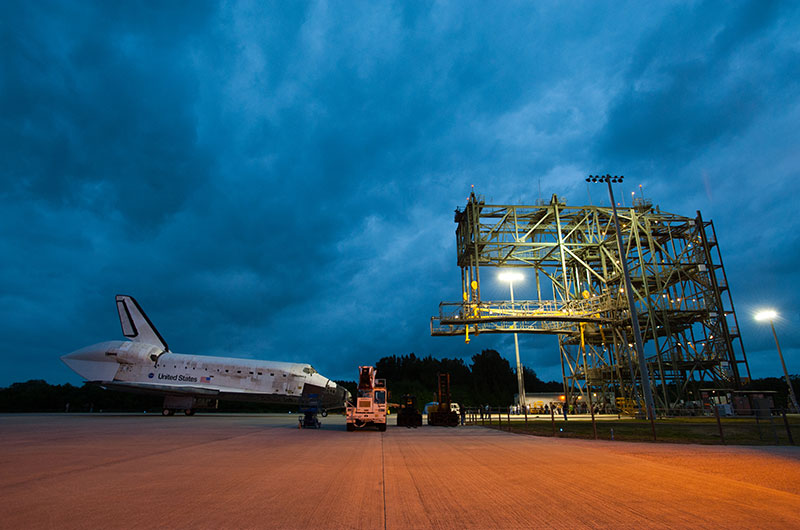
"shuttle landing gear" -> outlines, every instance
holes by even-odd
[[[186,416],[193,416],[197,407],[203,405],[198,400],[191,396],[171,396],[169,395],[164,398],[162,415],[167,416],[171,416],[178,412],[183,411]]]
[[[165,396],[162,411],[163,416],[171,416],[178,412],[182,412],[187,416],[193,416],[199,408],[217,408],[219,402],[206,398],[198,398],[191,396]]]

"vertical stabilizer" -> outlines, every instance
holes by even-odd
[[[139,342],[156,346],[160,348],[164,351],[169,351],[168,345],[161,336],[134,298],[127,295],[116,295],[116,302],[123,334],[126,337],[135,342]]]

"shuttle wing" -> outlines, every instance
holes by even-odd
[[[190,395],[208,397],[218,397],[220,393],[219,390],[202,387],[159,384],[153,384],[132,382],[114,381],[101,382],[103,387],[121,390],[128,390],[132,391],[136,390],[149,393],[185,395]]]
[[[126,337],[135,342],[140,342],[157,346],[167,353],[169,350],[168,345],[133,297],[126,295],[116,295],[116,302],[123,334]]]

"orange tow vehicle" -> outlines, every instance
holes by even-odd
[[[359,381],[355,406],[347,402],[346,411],[346,424],[347,432],[374,426],[380,431],[385,431],[387,423],[387,398],[386,383],[384,379],[376,379],[376,369],[372,366],[359,366]]]

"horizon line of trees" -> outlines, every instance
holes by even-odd
[[[414,353],[399,356],[395,355],[381,358],[375,364],[379,378],[386,379],[391,401],[399,402],[403,394],[416,395],[420,408],[427,402],[436,400],[437,374],[447,372],[451,379],[451,393],[453,401],[469,406],[484,404],[511,404],[517,389],[516,375],[509,362],[494,350],[484,350],[479,354],[473,355],[469,366],[461,359],[418,357]],[[88,382],[79,387],[71,384],[52,385],[43,380],[31,380],[23,383],[15,383],[6,388],[0,388],[0,412],[125,412],[160,411],[164,397],[107,390]],[[293,406],[220,400],[218,410],[224,412],[286,412],[297,409]],[[561,391],[562,382],[542,382],[531,368],[523,369],[526,392]],[[357,383],[353,381],[335,381],[356,396]]]
[[[517,389],[516,375],[509,362],[495,350],[487,349],[472,356],[469,366],[461,359],[419,357],[414,354],[385,356],[375,363],[378,378],[386,379],[391,402],[399,403],[404,394],[416,395],[419,408],[436,399],[438,373],[450,373],[452,400],[465,406],[492,405],[512,405]],[[95,384],[85,383],[80,387],[69,384],[51,385],[43,380],[32,380],[22,383],[15,383],[6,388],[0,388],[0,412],[89,412],[93,411],[120,412],[161,411],[163,397],[106,390]],[[294,406],[220,400],[218,411],[223,412],[287,412],[296,410]],[[769,377],[753,380],[744,388],[775,391],[775,406],[785,407],[788,401],[788,388],[783,377]],[[549,392],[560,392],[564,389],[561,381],[542,381],[532,369],[523,366],[523,374],[526,393]],[[335,381],[356,396],[356,381]],[[789,375],[796,392],[800,396],[800,375]]]
[[[386,379],[391,401],[398,402],[404,394],[415,395],[421,408],[426,402],[437,401],[437,373],[450,373],[450,380],[452,401],[467,406],[513,404],[518,387],[516,374],[510,363],[495,350],[486,349],[471,357],[471,364],[467,365],[463,359],[452,359],[448,358],[436,359],[429,355],[425,357],[417,357],[414,353],[399,356],[395,355],[382,358],[375,364],[378,377]],[[533,369],[523,366],[523,379],[526,393],[547,392],[559,392],[564,389],[561,381],[544,382],[537,375]]]

